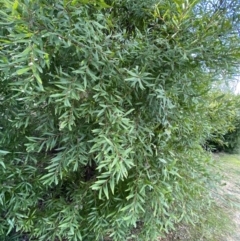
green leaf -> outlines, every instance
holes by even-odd
[[[32,69],[30,67],[26,67],[28,68],[25,68],[17,70],[16,74],[17,73],[19,75],[21,75],[29,71],[30,70]]]
[[[6,166],[3,161],[0,160],[0,166],[1,164],[3,168],[6,169]]]
[[[103,189],[104,193],[108,200],[109,198],[108,187],[106,183],[103,187]]]
[[[36,78],[38,83],[41,85],[42,85],[42,81],[38,73],[37,72],[33,72],[34,77]]]
[[[110,188],[112,192],[112,194],[114,194],[115,182],[114,178],[110,178],[109,185],[110,183]]]
[[[0,151],[0,155],[5,155],[11,153],[9,151],[1,150]]]

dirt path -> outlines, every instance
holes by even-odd
[[[234,226],[231,234],[226,235],[222,240],[225,241],[240,241],[240,155],[232,155],[220,154],[214,156],[217,161],[219,161],[220,166],[224,175],[224,179],[222,188],[219,192],[222,198],[222,205],[224,209],[229,215],[232,221]]]
[[[217,190],[213,192],[217,202],[215,206],[211,211],[206,218],[205,222],[198,224],[196,231],[194,227],[185,227],[181,228],[171,235],[166,238],[159,239],[159,241],[240,241],[240,155],[233,155],[225,154],[219,153],[221,154],[214,154],[213,157],[216,162],[217,166],[219,166],[220,170],[213,170],[219,172],[224,176],[222,182],[222,186]]]

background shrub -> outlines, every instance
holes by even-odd
[[[240,146],[240,125],[239,120],[240,122],[239,107],[239,95],[235,95],[235,94],[231,92],[217,91],[219,92],[210,93],[209,114],[211,120],[214,125],[213,131],[210,135],[205,145],[206,148],[213,151],[223,151],[231,153],[237,152]]]

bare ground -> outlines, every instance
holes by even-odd
[[[220,160],[220,165],[222,168],[222,170],[224,177],[223,185],[219,192],[222,198],[222,206],[224,209],[226,213],[228,213],[231,219],[233,226],[233,232],[224,236],[222,240],[225,241],[240,241],[240,155],[227,155],[221,154],[217,156],[215,156],[216,160]]]

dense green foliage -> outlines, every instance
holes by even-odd
[[[0,162],[1,166],[0,173],[0,235],[23,234],[31,240],[100,240],[152,240],[170,230],[180,221],[193,222],[197,211],[202,210],[203,197],[207,197],[212,178],[209,174],[208,167],[211,163],[209,155],[202,149],[206,139],[213,133],[225,127],[225,122],[215,120],[218,126],[213,125],[210,117],[208,92],[212,84],[221,74],[236,67],[239,59],[239,39],[228,16],[221,11],[199,11],[198,2],[181,0],[168,1],[144,0],[88,0],[59,1],[47,0],[0,0],[0,23]]]

